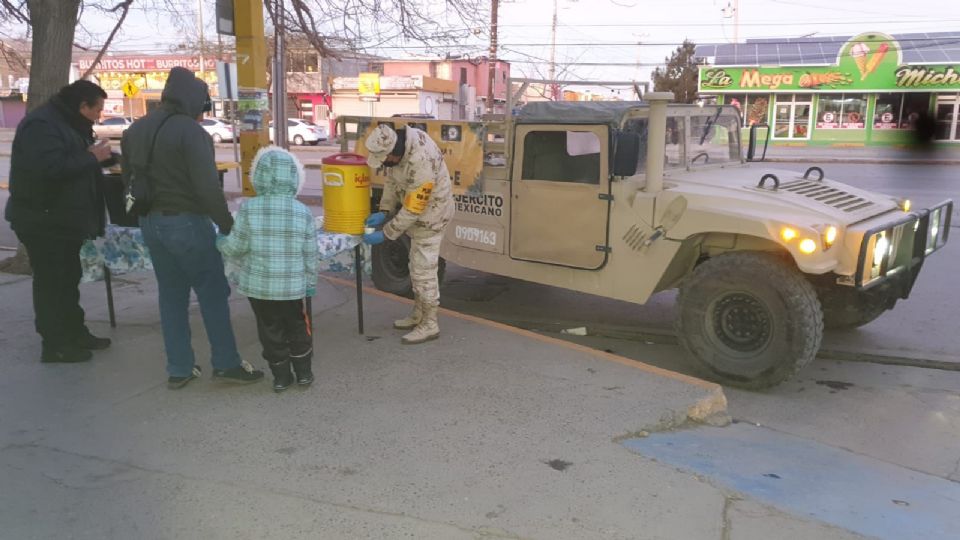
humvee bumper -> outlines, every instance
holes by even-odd
[[[898,220],[871,228],[864,233],[860,247],[853,285],[862,290],[885,284],[895,285],[901,298],[907,298],[927,257],[945,246],[948,239],[954,201],[948,200],[931,208],[912,212]]]

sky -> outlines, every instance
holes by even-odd
[[[499,23],[500,58],[512,61],[512,76],[544,78],[549,74],[550,58],[553,49],[558,77],[567,80],[649,80],[651,73],[685,38],[697,43],[730,43],[751,38],[852,35],[875,30],[887,34],[948,31],[960,28],[960,4],[955,0],[526,0],[501,0]],[[161,53],[182,36],[178,32],[135,9],[130,15],[113,48],[116,53]],[[484,34],[454,46],[440,46],[427,51],[411,46],[394,46],[368,51],[396,58],[435,57],[446,52],[475,56],[487,55],[487,28],[477,28]],[[214,0],[174,0],[181,2],[188,16],[196,13],[198,5],[203,5],[206,37],[216,39],[213,23]],[[551,23],[555,6],[557,15],[556,47],[551,47]],[[87,27],[104,32],[109,29],[107,22],[87,20]],[[734,4],[738,4],[739,24],[734,24]],[[441,0],[426,0],[439,5]]]

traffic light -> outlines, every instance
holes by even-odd
[[[216,0],[216,25],[217,33],[231,36],[235,36],[234,13],[234,0]]]

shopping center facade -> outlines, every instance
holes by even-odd
[[[960,32],[890,35],[872,32],[852,37],[821,37],[751,40],[738,44],[698,45],[696,55],[707,63],[699,69],[699,94],[702,100],[731,104],[741,110],[744,128],[765,124],[770,127],[771,145],[889,146],[909,144],[912,140],[912,129],[918,122],[932,122],[936,144],[960,146]]]

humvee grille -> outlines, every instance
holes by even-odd
[[[820,182],[804,180],[795,180],[781,185],[779,189],[792,192],[819,201],[826,205],[848,212],[856,212],[871,207],[874,203],[860,197],[826,185]]]

